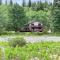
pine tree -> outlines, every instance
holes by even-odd
[[[59,0],[54,0],[54,4],[55,3]]]
[[[55,8],[58,4],[60,7],[60,0],[54,0],[54,6]]]
[[[0,6],[2,4],[2,0],[0,0]]]
[[[47,0],[45,0],[45,8],[49,7],[48,6],[48,4]]]
[[[6,6],[7,4],[7,0],[5,2]]]
[[[41,0],[37,2],[37,11],[42,10],[44,10],[44,5],[41,1]]]
[[[19,5],[20,4],[15,3],[11,8],[9,7],[10,8],[9,11],[9,15],[10,23],[8,24],[8,28],[7,29],[16,31],[20,31],[20,28],[23,27],[26,22],[25,15],[24,8]]]
[[[31,6],[32,8],[32,10],[36,11],[37,9],[36,2],[33,2]]]
[[[6,29],[7,24],[8,20],[8,10],[6,5],[1,5],[0,8],[0,34],[2,34]]]
[[[56,32],[60,32],[60,4],[58,2],[57,4],[58,0],[55,0],[54,3],[54,7],[53,14],[53,18],[52,22],[53,24],[53,31]]]
[[[29,0],[28,5],[28,7],[31,7],[31,0]]]
[[[13,5],[13,1],[11,0],[10,1],[10,5]]]
[[[26,5],[25,0],[23,0],[22,6],[25,7]]]

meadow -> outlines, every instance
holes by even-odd
[[[57,41],[59,40],[60,41],[60,1],[58,0],[54,0],[52,4],[52,0],[51,2],[47,2],[51,0],[45,0],[45,2],[42,1],[44,0],[41,0],[34,2],[30,0],[28,0],[27,4],[25,0],[22,0],[22,6],[20,1],[16,0],[14,4],[14,0],[6,0],[5,2],[2,0],[0,0],[0,60],[60,60],[60,42],[56,42]],[[37,32],[39,31],[33,32],[35,31],[27,32],[21,32],[22,29],[22,31],[27,27],[29,31],[30,30],[32,29],[29,29],[29,27],[25,26],[30,24],[34,26],[36,24],[32,24],[32,22],[37,22],[42,23],[43,31],[44,32]],[[31,42],[28,43],[25,43],[27,42],[23,39],[25,38],[28,37],[27,40],[30,39]],[[45,39],[51,41],[52,42],[47,42],[46,43]],[[44,36],[44,38],[42,40],[41,36]],[[39,40],[38,39],[40,40],[37,43],[35,40]],[[34,31],[36,29],[31,27]],[[35,41],[35,43],[30,43],[32,42]],[[46,39],[47,37],[47,35],[49,39]],[[37,38],[34,40],[34,39],[36,36]],[[31,40],[30,38],[34,38]],[[44,39],[45,42],[43,42],[43,40]],[[39,25],[40,27],[39,23],[37,26]],[[9,40],[9,41],[6,40],[10,39]],[[55,42],[53,42],[54,39]],[[31,37],[29,36],[33,36]],[[51,32],[48,32],[49,31]],[[20,38],[21,37],[23,38]],[[15,39],[12,39],[13,38]],[[53,40],[52,39],[53,37]]]
[[[4,47],[4,54],[0,48],[0,60],[2,60],[4,58],[4,60],[60,60],[60,42],[39,42],[39,43],[34,43],[32,44],[32,43],[29,43],[22,47],[20,47],[18,45],[16,47],[11,47],[11,46],[9,46],[8,42],[5,42],[5,43],[4,42],[0,42],[0,46],[3,46]],[[2,44],[3,43],[3,44]]]

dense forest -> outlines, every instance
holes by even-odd
[[[3,2],[2,4],[2,0],[0,0],[0,34],[4,32],[5,31],[19,31],[20,29],[21,28],[26,24],[31,21],[39,21],[43,23],[44,27],[44,31],[48,31],[49,29],[53,32],[60,32],[60,1],[56,0],[54,0],[54,2],[53,3],[49,3],[45,0],[45,2],[42,2],[41,0],[37,2],[33,2],[30,0],[28,1],[30,2],[26,3],[25,0],[23,0],[22,5],[19,5],[17,2],[15,3],[14,4],[12,0],[10,0],[8,4],[8,0],[5,1],[5,5]]]

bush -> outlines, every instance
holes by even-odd
[[[9,41],[9,45],[13,47],[19,46],[17,47],[22,47],[27,44],[26,43],[26,42],[24,38],[22,37],[18,37],[14,38]]]

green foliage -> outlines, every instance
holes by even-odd
[[[7,42],[0,42],[0,46],[3,46],[6,47],[4,46],[8,47],[9,45],[9,43]]]
[[[25,35],[30,36],[38,36],[46,34],[49,34],[46,32],[25,32],[24,36]]]
[[[44,10],[44,5],[41,1],[39,2],[38,0],[37,5],[37,11],[42,10]]]
[[[8,16],[7,12],[8,14],[7,6],[5,5],[1,5],[0,8],[0,34],[1,34],[5,31],[7,24],[8,20]]]
[[[50,12],[51,11],[45,12],[47,11],[41,11],[43,10],[36,12],[37,11],[32,11],[30,8],[30,10],[26,12],[26,16],[30,19],[27,21],[32,21],[32,20],[41,22],[42,23],[44,28],[46,31],[49,30],[50,24],[49,25],[50,20],[49,22],[50,18],[49,20]]]
[[[45,0],[45,5],[44,3],[45,8],[48,8],[49,5],[47,1]]]
[[[56,32],[60,32],[60,10],[55,10],[53,23],[54,31]]]
[[[0,59],[2,60],[2,51],[0,47]]]
[[[13,2],[14,1],[10,0],[9,4],[12,5],[13,5]]]
[[[33,2],[31,6],[33,11],[37,11],[37,9],[36,2]]]
[[[6,6],[7,4],[7,0],[5,2]]]
[[[22,26],[23,28],[25,24],[29,22],[34,20],[37,21],[44,23],[43,24],[44,29],[46,32],[50,29],[52,28],[52,30],[59,31],[60,33],[59,29],[60,31],[60,26],[59,28],[60,24],[60,20],[59,22],[60,16],[59,18],[60,14],[60,10],[59,12],[60,8],[59,9],[60,4],[58,2],[57,4],[55,3],[59,1],[54,1],[55,5],[54,3],[54,7],[53,5],[49,4],[51,3],[47,4],[49,3],[45,0],[45,2],[39,1],[36,3],[35,1],[34,3],[30,0],[29,1],[28,6],[30,7],[25,6],[27,7],[20,6],[19,4],[15,3],[14,5],[12,0],[9,1],[9,4],[7,4],[7,0],[5,2],[5,4],[0,5],[0,34],[2,34],[2,32],[6,31],[4,30],[9,31],[20,31],[21,27],[23,30]],[[53,10],[53,11],[53,15],[51,16],[50,12],[51,14],[51,8]],[[25,5],[25,1],[23,0],[23,5]],[[51,22],[50,18],[51,19],[53,20]],[[1,2],[2,4],[2,0],[0,0]],[[52,8],[52,6],[53,6],[53,9]],[[52,16],[53,18],[51,18]]]
[[[60,4],[58,2],[55,7],[55,5],[54,3],[54,8],[52,16],[53,16],[52,22],[53,26],[53,31],[56,32],[60,32],[60,6],[59,8]],[[57,2],[59,1],[54,2],[56,3]]]
[[[28,7],[31,7],[31,0],[29,0],[28,5]]]
[[[42,43],[38,43],[28,44],[22,48],[23,47],[17,47],[13,48],[9,47],[5,48],[5,54],[6,52],[5,56],[6,54],[6,60],[8,60],[12,59],[10,60],[14,59],[15,60],[17,58],[19,60],[27,60],[34,59],[36,57],[41,60],[43,59],[48,60],[55,60],[57,58],[58,56],[59,58],[60,53],[60,49],[59,45],[60,47],[60,42],[55,43],[57,42],[40,42]],[[52,56],[55,55],[57,55],[57,57],[56,56]],[[54,59],[54,58],[55,58],[55,59]]]
[[[44,3],[41,1],[36,2],[38,3],[34,2],[33,2],[31,6],[33,11],[40,11],[41,10],[48,11],[51,6],[49,2],[49,5],[47,1],[44,2]]]
[[[54,5],[56,8],[56,5],[58,1],[59,0],[54,0]]]
[[[18,37],[14,38],[9,41],[9,45],[13,47],[19,46],[24,47],[22,46],[26,45],[26,42],[24,38],[22,37]]]
[[[25,7],[26,5],[26,4],[25,0],[23,0],[22,6]]]
[[[9,45],[4,47],[5,53],[5,59],[8,60],[13,60],[11,59],[15,60],[18,59],[18,60],[22,59],[20,60],[27,60],[34,59],[36,57],[39,59],[52,60],[58,59],[57,58],[58,56],[59,59],[60,53],[60,42],[40,42],[38,43],[32,43],[34,44],[31,43],[27,44],[23,47],[17,47],[19,46],[13,47],[9,47]],[[2,58],[3,54],[1,48],[0,51],[0,60]],[[1,45],[0,46],[2,46],[6,45],[6,42],[1,43],[0,41],[0,44],[3,44]],[[8,43],[8,42],[7,41],[7,43]],[[56,56],[57,56],[57,57],[56,57]]]
[[[2,5],[2,0],[0,0],[0,5]]]
[[[24,26],[25,22],[26,24],[27,22],[25,14],[23,7],[19,6],[19,4],[15,3],[17,4],[15,4],[11,7],[10,5],[9,10],[9,21],[8,28],[6,29],[10,29],[16,31],[20,31],[20,28]]]

